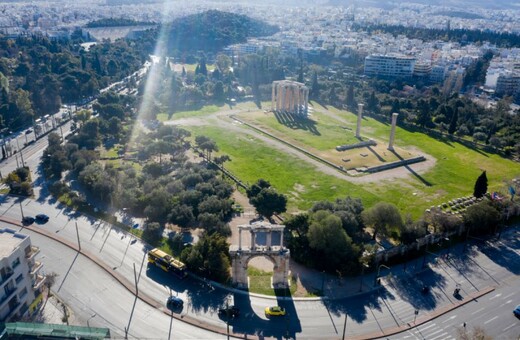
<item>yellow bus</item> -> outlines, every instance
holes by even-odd
[[[148,262],[155,265],[160,268],[167,272],[171,272],[180,278],[183,278],[187,276],[186,265],[182,262],[172,257],[172,256],[157,248],[154,248],[148,252]]]

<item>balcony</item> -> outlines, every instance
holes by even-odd
[[[5,282],[11,278],[14,273],[14,272],[11,268],[7,267],[7,268],[3,274],[1,275],[0,280],[0,286],[2,286]]]
[[[12,297],[16,291],[16,287],[13,287],[8,290],[7,290],[5,295],[1,298],[0,299],[0,306],[2,306],[6,300],[7,301],[10,297]]]
[[[45,281],[45,276],[38,274],[33,281],[33,289],[36,290],[40,288]]]
[[[31,245],[30,248],[30,249],[25,255],[26,257],[29,261],[33,259],[40,251],[41,250],[37,247]]]
[[[42,267],[43,266],[41,262],[37,261],[35,261],[33,265],[30,269],[30,275],[33,275],[37,273]]]

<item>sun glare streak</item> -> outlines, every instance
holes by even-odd
[[[168,28],[166,24],[168,19],[168,13],[170,13],[172,3],[167,0],[165,0],[163,4],[162,16],[161,20],[160,29],[153,55],[151,57],[151,65],[146,76],[142,81],[145,81],[143,97],[139,106],[136,122],[134,124],[129,144],[133,145],[139,133],[139,122],[153,109],[154,103],[154,93],[159,90],[157,84],[159,83],[160,71],[161,67],[159,67],[158,62],[165,59],[159,58],[167,55],[168,37]]]

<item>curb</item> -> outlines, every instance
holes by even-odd
[[[430,321],[451,311],[470,302],[475,300],[480,297],[490,293],[497,288],[493,286],[491,286],[478,291],[467,295],[467,298],[463,300],[451,305],[447,305],[434,310],[430,313],[417,319],[415,323],[407,323],[400,326],[388,329],[384,329],[383,331],[350,337],[348,338],[351,340],[362,340],[375,339],[395,335],[414,328],[425,323]]]

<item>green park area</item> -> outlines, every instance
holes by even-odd
[[[386,177],[385,172],[378,173],[375,180],[365,180],[363,176],[346,178],[325,173],[315,166],[248,133],[252,129],[244,125],[236,125],[237,129],[226,129],[209,122],[206,126],[183,126],[195,135],[205,135],[217,141],[219,152],[215,155],[226,154],[233,160],[225,163],[225,167],[246,183],[253,183],[260,178],[268,180],[275,188],[289,197],[289,212],[308,209],[315,201],[328,200],[349,196],[361,198],[366,208],[380,201],[396,204],[403,214],[409,213],[417,219],[426,209],[458,197],[471,195],[476,178],[486,169],[489,182],[489,191],[506,191],[505,182],[520,174],[520,164],[493,154],[470,148],[448,140],[439,140],[422,133],[397,128],[395,143],[398,154],[404,158],[422,154],[435,160],[435,164],[425,172],[415,173],[411,172],[403,178]],[[323,155],[339,144],[347,144],[355,141],[354,135],[357,116],[350,112],[329,107],[314,106],[312,114],[313,130],[295,127],[280,123],[273,113],[257,109],[250,103],[242,103],[233,108],[238,117],[261,129],[310,151]],[[361,137],[374,139],[385,149],[391,126],[365,116],[362,123]],[[217,107],[209,107],[204,110],[182,113],[186,117],[201,117],[216,112]],[[376,149],[387,162],[393,160],[387,157],[390,152]],[[229,117],[219,118],[233,123]],[[355,153],[359,154],[363,152],[356,148]],[[340,156],[354,158],[352,151],[349,156]],[[264,103],[263,107],[269,107],[269,103]]]

